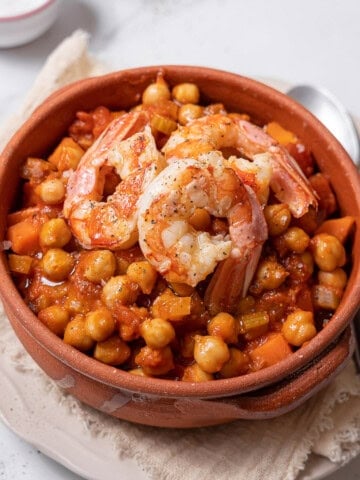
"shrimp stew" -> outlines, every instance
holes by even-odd
[[[8,217],[7,240],[9,269],[25,301],[41,322],[66,343],[103,363],[121,368],[133,374],[192,382],[199,382],[239,376],[277,363],[305,345],[329,322],[340,301],[347,282],[350,258],[346,255],[355,219],[340,216],[336,199],[328,179],[319,171],[311,152],[296,135],[274,121],[259,127],[246,113],[229,111],[220,103],[203,105],[197,84],[185,83],[170,87],[160,73],[156,80],[144,90],[141,102],[129,111],[111,111],[103,105],[90,112],[79,111],[65,136],[47,158],[26,158],[21,169],[22,193],[21,204]]]

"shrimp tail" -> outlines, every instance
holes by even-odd
[[[294,218],[300,218],[312,207],[316,209],[318,205],[316,192],[314,191],[296,162],[285,150],[278,147],[270,147],[273,154],[271,158],[271,164],[273,173],[270,185],[275,194],[276,198],[281,202],[287,203]]]
[[[222,311],[230,313],[236,313],[237,307],[240,299],[245,296],[255,273],[262,250],[262,246],[268,236],[267,226],[262,209],[257,198],[252,189],[245,185],[251,206],[251,211],[241,202],[234,207],[231,216],[238,219],[231,224],[230,231],[231,238],[236,239],[237,248],[233,248],[230,256],[219,264],[216,269],[206,290],[204,298],[205,304],[211,315],[215,315]]]
[[[245,120],[238,120],[239,131],[238,142],[237,146],[240,152],[252,157],[257,154],[268,153],[272,172],[270,186],[278,200],[288,204],[292,215],[296,218],[300,218],[312,207],[316,209],[318,205],[318,201],[317,195],[297,163],[284,147],[280,145],[260,128]]]

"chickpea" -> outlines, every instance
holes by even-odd
[[[311,249],[315,262],[320,269],[326,272],[330,272],[344,265],[346,261],[346,254],[344,246],[341,243],[335,236],[325,233],[319,233],[312,238],[310,244]]]
[[[219,372],[222,378],[230,378],[244,374],[249,370],[250,359],[248,355],[240,350],[236,348],[230,348],[229,350],[230,354],[230,358],[223,366]]]
[[[196,335],[194,338],[195,342],[194,353],[194,359],[199,365],[201,369],[208,373],[214,373],[220,371],[223,366],[230,358],[230,353],[227,345],[220,337],[214,336],[206,336]]]
[[[338,290],[342,290],[345,288],[347,281],[347,275],[345,271],[341,268],[337,268],[331,272],[319,271],[318,274],[319,283],[333,288]]]
[[[298,227],[290,227],[283,235],[286,247],[290,250],[296,253],[303,253],[308,247],[310,242],[310,238],[308,234],[302,229]]]
[[[191,121],[199,118],[203,116],[203,107],[189,103],[181,106],[178,111],[178,121],[181,125],[185,125]]]
[[[187,382],[197,382],[195,383],[213,380],[213,375],[201,369],[199,365],[195,363],[186,367],[185,368],[181,380]]]
[[[148,346],[152,348],[159,349],[164,347],[170,343],[175,337],[175,331],[171,323],[163,319],[159,318],[155,318],[151,319],[147,319],[141,324],[140,329],[141,334],[145,341]]]
[[[42,323],[48,327],[52,332],[58,336],[63,337],[66,327],[69,322],[70,318],[69,314],[62,306],[56,305],[52,305],[42,310],[38,313],[38,317]]]
[[[169,345],[161,349],[154,349],[148,346],[144,346],[140,351],[135,358],[135,363],[142,368],[146,375],[163,375],[167,373],[174,368],[173,355]]]
[[[300,310],[296,310],[288,315],[282,327],[282,333],[287,342],[292,345],[296,346],[300,346],[304,343],[312,339],[316,334],[316,329],[314,323],[313,313],[309,311]]]
[[[131,352],[130,348],[119,336],[115,335],[106,340],[97,343],[94,352],[94,358],[106,364],[115,366],[120,365],[127,361],[130,358]]]
[[[106,309],[99,309],[97,310],[91,311],[86,315],[85,320],[85,325],[86,333],[93,339],[98,342],[102,342],[108,338],[113,334],[115,330],[116,324],[110,311]]]
[[[60,248],[66,245],[70,241],[72,236],[70,229],[64,219],[60,218],[53,218],[43,224],[40,231],[39,238],[40,244],[42,247],[55,248]]]
[[[42,201],[47,204],[53,205],[61,203],[64,199],[65,195],[65,187],[63,183],[60,179],[55,178],[53,179],[48,179],[42,182],[38,187],[38,193]]]
[[[172,95],[174,99],[183,104],[197,104],[200,98],[200,94],[199,89],[197,85],[193,83],[182,83],[175,86],[172,90]]]
[[[286,204],[274,204],[265,206],[264,211],[264,215],[267,223],[270,236],[275,236],[280,235],[286,231],[289,226],[291,219],[291,212]]]
[[[144,294],[150,294],[154,288],[157,278],[157,272],[153,266],[147,261],[138,261],[130,264],[127,270],[127,275],[133,282],[137,283]]]
[[[98,250],[87,253],[83,260],[84,264],[84,270],[83,274],[86,279],[94,283],[100,283],[104,280],[106,281],[110,279],[114,274],[117,266],[116,260],[114,254],[109,250]]]
[[[65,280],[71,272],[74,266],[74,259],[71,254],[61,249],[57,248],[53,248],[48,250],[45,254],[42,259],[42,268],[46,277],[50,280],[56,282]]]
[[[209,335],[214,336],[220,337],[224,342],[229,343],[236,343],[238,339],[238,326],[236,321],[234,317],[229,314],[224,312],[220,312],[209,321],[207,329]]]
[[[171,95],[170,90],[167,84],[163,78],[162,75],[158,75],[156,82],[149,85],[144,91],[142,96],[142,100],[143,104],[148,105],[155,104],[164,101],[170,100]]]
[[[85,320],[83,315],[76,315],[67,325],[64,334],[64,342],[76,348],[81,351],[87,351],[91,349],[94,345],[94,340],[86,333],[85,324]]]
[[[264,289],[269,290],[278,288],[285,280],[289,274],[284,267],[280,264],[274,260],[267,260],[265,259],[260,262],[257,269],[255,279],[255,284],[259,286],[260,290]]]
[[[102,299],[106,306],[110,309],[116,308],[117,304],[129,305],[134,303],[138,295],[138,285],[133,282],[125,275],[120,275],[111,278],[104,286],[102,292]]]
[[[205,209],[201,208],[197,208],[194,212],[189,219],[189,222],[196,230],[203,231],[209,230],[211,226],[211,217],[209,213]]]

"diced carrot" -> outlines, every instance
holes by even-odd
[[[33,221],[29,219],[25,219],[9,227],[7,231],[7,238],[11,243],[11,249],[16,253],[20,255],[30,255],[36,251],[40,248],[39,243],[39,235],[41,226],[39,222]]]
[[[282,127],[279,123],[275,122],[271,122],[266,125],[266,132],[272,137],[276,140],[282,145],[284,145],[292,143],[296,143],[298,139],[294,133]]]
[[[49,156],[48,161],[56,166],[59,171],[63,171],[71,169],[76,169],[79,162],[84,153],[84,151],[79,144],[74,141],[71,137],[65,137],[56,148],[53,153]]]
[[[344,244],[344,243],[353,230],[355,223],[355,217],[351,216],[344,216],[344,217],[333,219],[325,220],[316,231],[315,234],[322,233],[327,233],[336,237],[337,237],[340,242]]]
[[[40,210],[40,206],[35,206],[23,209],[13,212],[7,216],[7,222],[8,226],[11,226],[22,221],[26,219],[30,219],[35,216],[39,214]]]
[[[324,209],[327,215],[330,215],[336,211],[337,205],[336,198],[332,190],[329,182],[325,176],[321,173],[317,173],[308,178],[311,185],[319,197],[319,205],[320,209]]]
[[[191,297],[189,296],[181,297],[174,294],[170,289],[167,289],[157,297],[154,302],[152,308],[152,313],[153,317],[159,317],[171,321],[176,321],[180,320],[191,313]]]
[[[58,217],[61,211],[61,207],[57,205],[50,206],[48,205],[36,205],[13,212],[7,215],[7,225],[10,226],[14,225],[25,220],[32,221],[41,222],[43,223],[49,220],[49,219]]]
[[[254,364],[255,368],[262,368],[273,365],[284,359],[293,353],[292,352],[291,348],[281,333],[271,333],[265,342],[252,350],[248,352]]]
[[[23,274],[28,274],[30,271],[32,266],[33,260],[32,256],[24,255],[9,254],[8,256],[8,260],[10,271],[14,273]]]

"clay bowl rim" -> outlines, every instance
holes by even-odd
[[[4,253],[1,254],[0,271],[0,292],[11,321],[11,314],[21,318],[22,325],[35,341],[49,353],[74,370],[96,381],[122,390],[159,396],[212,398],[236,395],[255,390],[283,379],[304,367],[311,365],[319,354],[336,341],[342,332],[351,321],[358,307],[356,299],[360,297],[360,253],[357,258],[354,254],[360,250],[360,235],[356,227],[353,243],[353,267],[342,301],[329,323],[305,346],[277,364],[259,371],[236,377],[195,384],[164,379],[141,377],[102,363],[66,344],[43,325],[26,305],[12,280],[8,271]],[[213,68],[177,65],[160,65],[148,67],[141,67],[117,71],[102,76],[77,81],[57,91],[44,101],[9,141],[1,156],[0,175],[0,186],[6,179],[7,169],[11,168],[11,159],[17,144],[30,133],[35,126],[45,122],[49,113],[82,93],[86,88],[94,91],[99,90],[99,84],[107,85],[131,79],[135,82],[137,78],[144,76],[154,79],[159,71],[163,71],[166,79],[180,72],[194,81],[199,78],[237,85],[265,103],[269,101],[299,117],[316,132],[317,140],[331,147],[345,176],[350,179],[358,208],[360,208],[360,186],[359,175],[352,161],[344,149],[326,128],[309,112],[296,102],[280,92],[256,80],[237,74]]]

